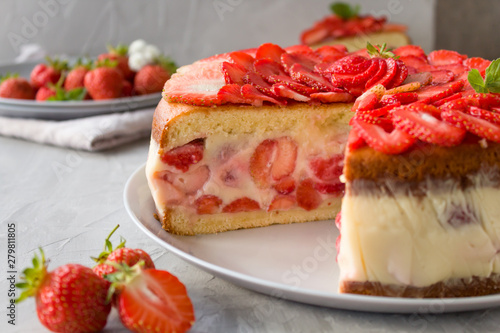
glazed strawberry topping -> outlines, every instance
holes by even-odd
[[[394,54],[400,56],[400,61],[406,62],[406,66],[411,73],[401,85],[384,91],[383,86],[376,86],[368,90],[356,100],[352,111],[356,112],[351,121],[352,129],[347,147],[352,150],[359,149],[366,144],[376,150],[386,154],[399,154],[408,150],[418,141],[448,147],[460,144],[469,132],[481,138],[495,142],[500,142],[500,97],[490,92],[497,93],[495,73],[500,61],[491,62],[480,58],[470,58],[453,51],[441,50],[433,51],[426,57],[421,48],[414,46],[406,46],[394,50]],[[474,89],[486,93],[476,94]],[[495,67],[490,69],[490,65]]]

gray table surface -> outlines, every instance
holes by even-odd
[[[35,312],[35,301],[31,299],[16,306],[16,326],[8,324],[7,312],[9,283],[7,279],[7,224],[15,224],[17,230],[16,239],[16,269],[19,273],[29,263],[36,249],[41,245],[50,259],[50,269],[71,262],[92,266],[91,255],[96,255],[101,250],[105,236],[117,224],[122,225],[117,233],[126,238],[129,246],[141,248],[150,253],[158,268],[168,270],[179,278],[186,286],[195,308],[196,320],[191,332],[493,332],[500,331],[500,308],[461,313],[439,314],[430,313],[396,314],[383,314],[348,311],[313,306],[283,300],[246,290],[207,273],[185,262],[163,248],[140,231],[127,215],[122,198],[125,183],[132,173],[145,162],[148,148],[148,139],[100,153],[91,153],[41,145],[14,139],[0,137],[0,265],[2,272],[0,279],[0,332],[48,332],[38,321]],[[104,332],[127,332],[118,319],[117,313],[113,310]]]

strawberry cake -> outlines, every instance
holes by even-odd
[[[353,7],[347,4],[341,3],[335,3],[331,5],[332,14],[319,21],[315,22],[313,26],[303,31],[300,37],[301,43],[315,49],[325,45],[343,44],[350,51],[354,51],[364,49],[368,41],[374,45],[386,43],[392,48],[408,45],[411,41],[406,33],[408,26],[400,24],[388,23],[385,17],[375,17],[371,15],[359,15],[359,6]]]
[[[233,52],[208,58],[180,68],[164,86],[164,96],[155,113],[146,171],[158,218],[166,231],[183,235],[212,233],[278,224],[336,218],[339,229],[338,254],[341,292],[386,296],[419,297],[447,297],[481,295],[499,292],[500,256],[500,211],[492,200],[499,181],[500,127],[500,97],[490,93],[478,94],[473,89],[493,90],[495,80],[490,77],[498,72],[489,61],[479,58],[470,58],[452,51],[440,50],[426,55],[419,46],[403,46],[391,52],[384,47],[370,46],[362,52],[350,53],[342,46],[327,46],[314,50],[304,45],[282,48],[273,44],[263,44],[258,48]]]

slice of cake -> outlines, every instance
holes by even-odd
[[[344,47],[332,46],[315,51],[306,46],[296,46],[284,49],[274,44],[264,44],[257,49],[238,51],[209,58],[181,68],[165,85],[164,98],[158,105],[154,118],[151,144],[146,169],[148,180],[156,206],[158,218],[169,232],[185,235],[211,233],[283,223],[301,222],[335,218],[345,188],[339,179],[343,168],[344,150],[352,114],[352,102],[366,90],[379,86],[393,87],[401,84],[407,76],[407,68],[401,61],[375,56],[369,59],[358,55],[350,55]]]
[[[481,83],[481,72],[487,76],[486,84],[494,82],[498,64],[485,71],[490,62],[479,58],[468,59],[452,51],[435,51],[419,64],[415,60],[413,64],[432,72],[435,83],[415,92],[418,98],[415,103],[385,108],[380,104],[386,96],[362,110],[358,110],[351,123],[353,127],[347,147],[344,172],[346,191],[337,221],[341,233],[338,252],[341,292],[370,295],[426,298],[476,296],[500,292],[500,207],[496,201],[500,188],[500,96],[495,94],[477,94],[465,79],[469,75]],[[467,74],[472,67],[478,69],[472,74]],[[410,52],[408,48],[394,52]]]
[[[331,8],[332,14],[317,22],[311,27],[303,31],[300,37],[301,43],[309,46],[314,49],[319,48],[325,45],[340,44],[345,45],[350,52],[366,48],[367,41],[374,45],[381,45],[385,42],[390,48],[394,48],[410,44],[410,40],[406,33],[407,29],[406,25],[398,24],[388,23],[385,17],[374,17],[371,15],[359,15],[360,6],[353,6],[343,3],[332,3]]]

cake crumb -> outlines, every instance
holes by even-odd
[[[486,149],[488,146],[487,140],[483,138],[483,140],[482,138],[479,142],[480,147],[481,145],[481,148]]]

